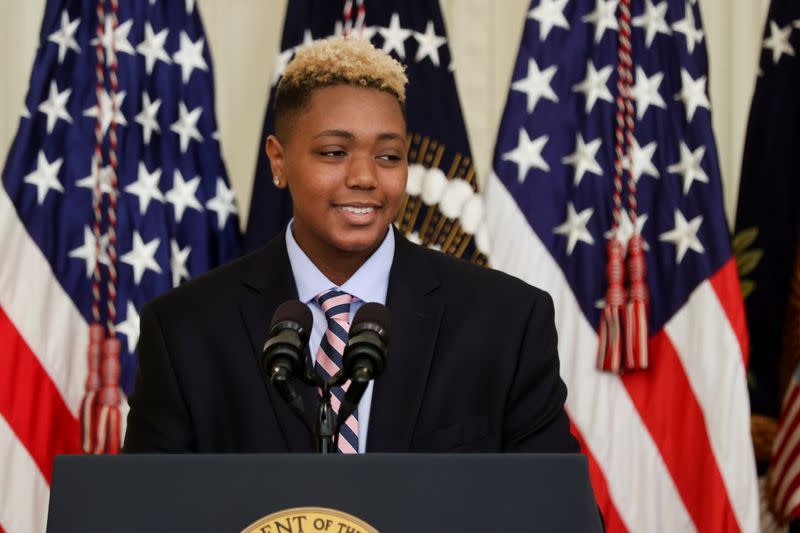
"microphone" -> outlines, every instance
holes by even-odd
[[[305,355],[313,320],[310,309],[303,303],[297,300],[291,300],[281,304],[275,312],[270,326],[268,338],[262,350],[262,366],[267,376],[294,413],[304,419],[303,399],[294,388],[293,379],[302,375],[305,367]]]
[[[336,422],[341,426],[356,408],[370,381],[379,377],[383,372],[386,366],[391,318],[388,308],[381,304],[373,302],[364,304],[356,313],[349,330],[349,338],[343,354],[343,375],[352,380],[341,403]]]

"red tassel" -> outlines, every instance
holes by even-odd
[[[621,365],[622,347],[623,340],[621,311],[625,303],[625,290],[623,282],[624,269],[622,244],[613,237],[608,244],[608,255],[607,270],[608,286],[604,310],[600,319],[599,344],[597,356],[597,368],[604,371],[618,373],[622,371]]]
[[[106,339],[103,345],[101,376],[102,387],[99,392],[100,414],[97,426],[97,438],[95,453],[104,453],[113,454],[118,453],[121,447],[121,420],[120,407],[121,399],[119,391],[120,364],[119,357],[121,349],[121,343],[118,338],[112,337]]]
[[[81,404],[80,414],[82,449],[84,453],[91,453],[96,446],[95,434],[99,410],[97,394],[101,386],[100,368],[102,348],[105,335],[103,326],[99,324],[92,324],[89,328],[88,367],[88,373],[85,385],[85,394]]]
[[[634,234],[628,244],[628,254],[627,261],[629,286],[629,298],[626,308],[624,328],[626,333],[626,365],[629,370],[647,369],[648,365],[648,290],[646,280],[646,263],[644,255],[643,240],[640,235]]]

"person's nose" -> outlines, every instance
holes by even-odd
[[[376,163],[371,155],[359,155],[352,155],[346,179],[346,184],[349,188],[368,189],[372,189],[376,187],[377,183],[377,168]]]

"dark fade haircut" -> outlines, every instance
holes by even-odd
[[[405,88],[408,82],[404,66],[385,52],[376,48],[367,41],[351,38],[334,37],[329,39],[316,41],[299,49],[294,58],[287,66],[277,88],[274,106],[275,114],[275,132],[280,140],[288,133],[289,126],[297,112],[307,108],[313,91],[318,89],[340,85],[378,89],[395,97],[405,118]]]

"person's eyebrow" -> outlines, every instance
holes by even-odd
[[[314,135],[313,139],[314,138],[327,137],[340,137],[345,138],[351,140],[355,139],[355,135],[353,133],[343,130],[326,130]]]
[[[385,132],[387,133],[382,133],[378,135],[378,140],[398,140],[405,141],[406,137],[398,133],[390,132]]]
[[[325,130],[314,135],[314,138],[329,137],[338,137],[353,140],[355,139],[355,135],[349,131],[343,130]],[[378,141],[391,140],[398,140],[405,141],[405,136],[399,133],[393,132],[386,132],[378,134]]]

